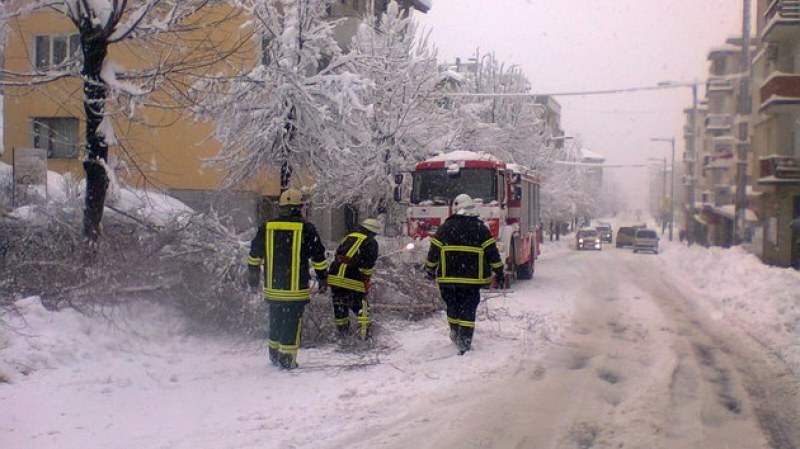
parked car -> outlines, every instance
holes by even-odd
[[[613,243],[613,230],[611,225],[606,223],[601,223],[595,227],[599,233],[601,238],[601,241],[609,243]]]
[[[599,232],[593,228],[581,228],[576,235],[576,250],[590,249],[601,250],[602,248],[602,241]]]
[[[634,237],[633,252],[635,253],[642,251],[652,252],[657,255],[659,251],[659,238],[655,230],[649,229],[637,229]]]
[[[635,233],[637,228],[628,226],[618,228],[616,239],[616,246],[617,248],[633,246],[634,242]]]

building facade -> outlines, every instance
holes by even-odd
[[[120,178],[133,187],[163,190],[199,211],[215,210],[237,229],[246,229],[274,213],[274,203],[280,192],[279,173],[266,173],[255,182],[236,191],[217,190],[225,174],[221,170],[207,165],[206,161],[218,154],[221,145],[213,138],[214,124],[197,122],[185,109],[137,105],[136,119],[120,114],[111,117],[119,144],[109,149],[109,164]],[[82,79],[64,76],[40,85],[5,88],[4,114],[4,152],[0,157],[2,162],[12,165],[16,149],[38,148],[46,151],[48,169],[80,179],[84,176],[82,164],[85,154],[85,128]],[[13,20],[7,27],[4,69],[19,73],[53,73],[69,64],[79,64],[80,51],[77,30],[64,15],[50,11],[39,11]],[[201,26],[189,39],[212,42],[216,51],[226,54],[225,59],[209,65],[196,65],[195,70],[214,72],[224,65],[240,68],[252,67],[262,60],[260,41],[254,34],[249,17],[226,6],[218,6],[209,9],[194,21],[215,26]],[[384,12],[388,2],[384,0],[333,0],[330,9],[330,17],[337,20],[335,35],[340,45],[346,50],[364,16]],[[142,54],[135,41],[124,41],[109,47],[108,58],[126,70],[151,65],[152,61],[142,61]],[[344,211],[315,210],[312,214],[325,238],[333,240],[346,233]],[[424,12],[430,8],[430,0],[400,0],[399,4],[408,14],[414,9]],[[148,54],[157,61],[169,62],[171,49],[166,45],[161,54]]]
[[[701,205],[701,233],[696,240],[715,246],[728,246],[734,244],[734,217],[735,189],[737,176],[736,153],[739,142],[737,133],[741,122],[750,118],[740,114],[742,96],[748,94],[742,87],[742,49],[743,43],[741,38],[729,38],[724,45],[711,49],[708,56],[709,66],[709,76],[706,83],[706,112],[703,131],[700,135],[697,160],[700,170],[698,181],[698,192]]]
[[[754,118],[752,130],[752,155],[748,161],[750,177],[754,180],[753,187],[760,194],[759,211],[762,227],[762,260],[772,265],[800,268],[800,230],[796,224],[800,216],[800,2],[783,0],[757,0],[756,33],[762,42],[753,61],[753,81],[752,86],[754,110]]]

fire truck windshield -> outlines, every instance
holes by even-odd
[[[469,194],[474,199],[482,199],[484,203],[488,203],[496,199],[496,170],[488,168],[463,168],[457,173],[448,173],[446,169],[426,169],[413,172],[413,184],[410,203],[417,204],[424,201],[429,201],[439,205],[449,205],[457,195],[463,193]]]

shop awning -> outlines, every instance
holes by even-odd
[[[710,212],[725,218],[732,221],[735,219],[735,205],[724,205],[717,207],[710,207]],[[749,208],[745,210],[745,221],[755,223],[759,221],[757,216],[754,211]]]

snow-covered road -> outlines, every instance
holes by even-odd
[[[493,294],[479,308],[474,350],[460,357],[448,338],[444,315],[417,322],[383,322],[377,348],[355,352],[339,351],[335,345],[300,350],[300,369],[289,374],[270,367],[263,343],[187,334],[178,320],[157,307],[142,305],[108,316],[86,317],[71,311],[49,312],[33,297],[18,302],[22,315],[7,316],[0,332],[0,391],[0,448],[63,449],[90,447],[136,449],[451,448],[696,448],[787,449],[800,447],[800,397],[798,337],[800,326],[800,274],[764,266],[741,251],[666,246],[658,257],[607,247],[601,252],[576,252],[564,241],[546,244],[534,280],[517,283],[508,296]]]
[[[780,358],[745,333],[724,322],[714,320],[662,265],[658,257],[607,247],[603,252],[563,252],[539,273],[537,280],[578,289],[568,296],[576,306],[569,330],[540,360],[521,361],[512,375],[494,377],[490,383],[454,392],[452,400],[419,411],[413,420],[402,418],[388,427],[390,436],[380,432],[375,438],[363,438],[372,433],[368,427],[358,438],[336,443],[333,447],[526,448],[692,448],[791,449],[800,445],[800,409],[797,380]],[[534,293],[525,288],[518,294]]]

